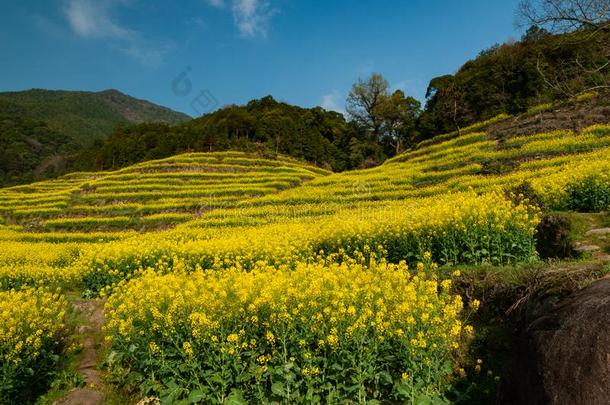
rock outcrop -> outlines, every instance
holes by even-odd
[[[535,405],[542,404],[565,405],[610,405],[610,279],[603,279],[559,302],[553,305],[538,305],[536,310],[530,310],[525,329],[519,339],[511,372],[506,376],[500,392],[499,404]]]

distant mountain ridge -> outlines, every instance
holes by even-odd
[[[63,172],[68,157],[87,147],[91,147],[96,142],[102,141],[120,126],[148,122],[173,125],[192,119],[187,115],[150,102],[132,97],[114,89],[97,92],[32,89],[31,90],[12,92],[0,92],[0,185],[17,184],[55,176]]]
[[[50,129],[66,135],[81,144],[88,144],[94,140],[106,137],[120,124],[149,122],[166,123],[171,125],[181,123],[192,118],[187,115],[147,101],[129,96],[115,89],[110,89],[98,92],[33,89],[24,91],[0,93],[0,113],[10,112],[19,113],[30,119],[45,122]]]

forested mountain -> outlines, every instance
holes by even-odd
[[[97,92],[73,91],[60,91],[37,89],[24,91],[0,93],[0,112],[17,113],[30,119],[45,122],[50,129],[66,135],[82,144],[87,144],[98,138],[104,138],[119,124],[150,122],[159,122],[171,124],[175,124],[191,119],[187,115],[152,103],[147,101],[134,98],[113,89]]]
[[[108,90],[100,92],[87,92],[57,91],[34,89],[29,91],[0,93],[0,185],[4,185],[25,182],[62,173],[66,162],[66,158],[89,146],[96,140],[103,140],[119,125],[127,125],[144,122],[161,122],[171,124],[176,124],[191,118],[186,115],[155,104],[128,96],[116,90]]]

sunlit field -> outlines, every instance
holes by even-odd
[[[67,349],[67,296],[103,297],[106,322],[103,329],[108,372],[133,390],[174,401],[182,400],[206,403],[285,401],[307,403],[382,400],[390,403],[438,398],[462,371],[461,358],[476,330],[467,321],[479,304],[452,291],[452,266],[467,264],[511,265],[539,260],[535,249],[536,228],[541,218],[541,208],[566,211],[598,211],[607,208],[610,191],[610,125],[595,125],[577,134],[567,131],[513,137],[500,141],[488,137],[483,124],[458,137],[440,137],[371,169],[335,174],[292,159],[262,157],[244,153],[194,153],[138,164],[114,172],[76,173],[53,180],[0,190],[0,263],[2,360],[0,398],[9,398],[17,387],[10,382],[33,383],[37,370],[51,367],[56,356],[63,356]]]

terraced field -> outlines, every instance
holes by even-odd
[[[130,376],[129,386],[171,401],[216,403],[258,401],[315,402],[325,397],[359,402],[379,398],[396,401],[441,397],[445,386],[459,371],[458,359],[473,332],[465,316],[478,305],[450,293],[452,279],[440,280],[436,268],[465,264],[510,265],[538,260],[535,248],[536,228],[544,211],[602,211],[610,208],[610,125],[595,125],[577,134],[564,131],[498,140],[489,138],[480,124],[459,137],[443,136],[372,169],[334,174],[287,159],[264,159],[239,153],[191,154],[135,165],[113,173],[76,173],[60,179],[0,190],[0,204],[5,224],[0,229],[0,285],[3,290],[59,287],[90,297],[107,296],[105,343],[113,358],[108,371],[114,375]],[[347,384],[345,372],[360,376]],[[399,350],[405,357],[392,357]]]
[[[142,163],[119,171],[104,173],[78,173],[65,176],[60,179],[0,190],[0,211],[3,215],[5,223],[21,225],[29,231],[85,231],[89,232],[131,229],[146,230],[170,226],[187,221],[209,210],[221,207],[231,207],[237,203],[296,186],[303,182],[328,173],[318,168],[304,166],[288,159],[270,160],[253,158],[243,153],[230,152],[209,154],[186,154],[166,159]]]

